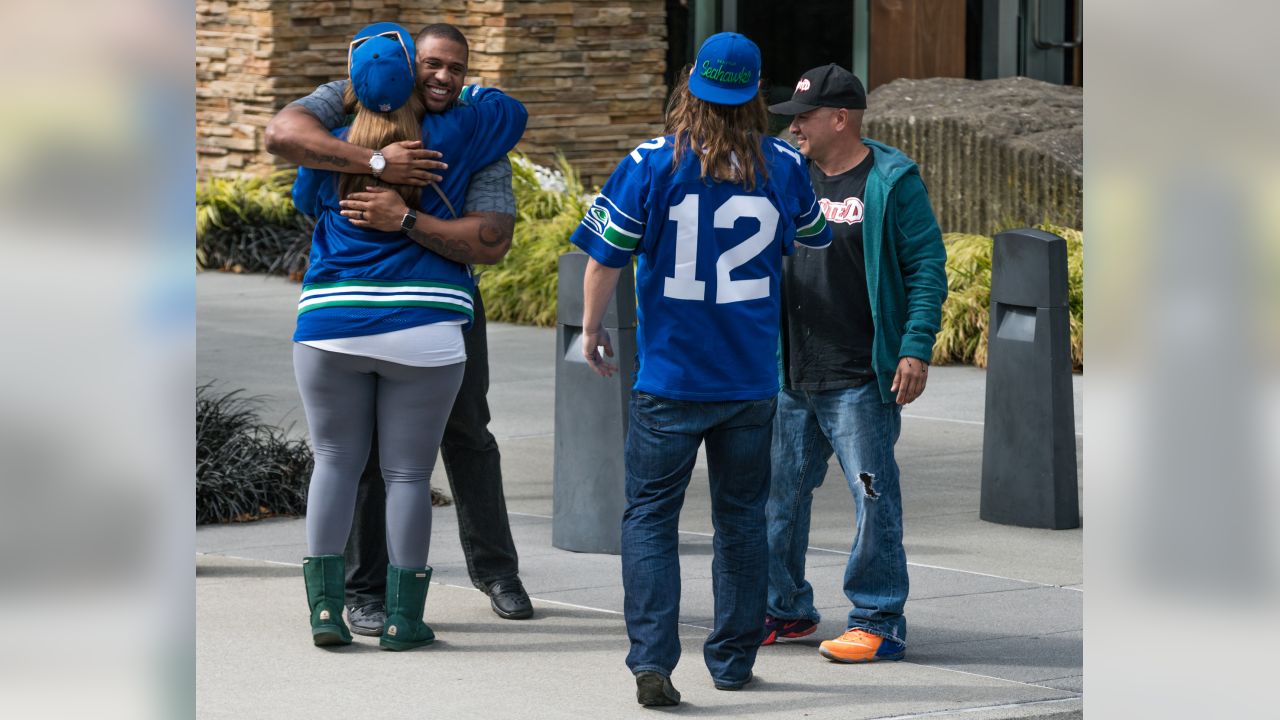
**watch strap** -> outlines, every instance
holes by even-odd
[[[409,209],[407,213],[403,216],[401,224],[401,231],[406,233],[413,229],[416,223],[417,214],[415,209]]]

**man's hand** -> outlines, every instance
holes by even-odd
[[[602,326],[598,326],[594,329],[584,329],[582,337],[582,344],[583,354],[589,366],[598,374],[604,377],[610,377],[618,370],[617,366],[607,361],[604,357],[613,358],[614,354],[607,331]],[[598,348],[603,348],[604,353],[601,357]]]
[[[423,148],[421,140],[395,142],[380,150],[386,161],[386,166],[381,175],[381,179],[387,183],[420,186],[425,186],[430,182],[441,182],[443,178],[431,171],[448,169],[448,165],[437,159],[443,156],[440,152]]]
[[[902,357],[899,362],[890,390],[897,393],[896,402],[900,405],[906,405],[918,398],[923,392],[927,383],[928,363],[914,357]]]
[[[340,201],[341,215],[348,218],[354,226],[364,228],[390,232],[399,231],[404,215],[408,212],[408,208],[399,194],[387,187],[366,187],[365,192],[352,193]]]

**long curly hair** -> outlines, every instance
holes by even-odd
[[[373,111],[363,106],[356,97],[352,84],[348,84],[344,96],[344,108],[356,114],[346,138],[349,143],[376,150],[395,142],[422,139],[421,124],[426,108],[416,87],[406,104],[395,110],[385,113]],[[418,208],[421,188],[415,186],[390,184],[364,173],[340,173],[337,177],[339,198],[344,198],[352,193],[364,191],[367,185],[387,187],[399,193],[409,208]]]
[[[666,133],[674,135],[673,170],[680,163],[683,153],[690,150],[698,155],[701,166],[701,177],[740,184],[748,191],[754,190],[757,174],[767,183],[767,167],[764,160],[761,143],[767,131],[767,110],[763,94],[758,91],[753,99],[743,104],[734,106],[706,102],[693,95],[688,88],[688,67],[678,75],[681,79],[671,96],[666,109]]]

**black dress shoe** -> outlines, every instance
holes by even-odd
[[[666,706],[674,706],[679,704],[681,698],[680,694],[673,686],[668,676],[652,671],[643,671],[635,675],[637,686],[637,702],[645,707]]]
[[[384,603],[380,601],[375,601],[364,605],[347,608],[347,617],[351,632],[366,636],[378,636],[382,634],[386,619],[386,615]]]
[[[500,617],[507,619],[527,619],[533,615],[533,608],[529,597],[518,578],[511,578],[493,582],[489,585],[488,590],[493,611]]]

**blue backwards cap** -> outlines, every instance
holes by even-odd
[[[370,25],[356,33],[349,58],[349,72],[354,91],[361,104],[372,111],[389,112],[405,105],[416,87],[414,66],[416,51],[412,36],[402,27],[394,23],[383,22]]]

